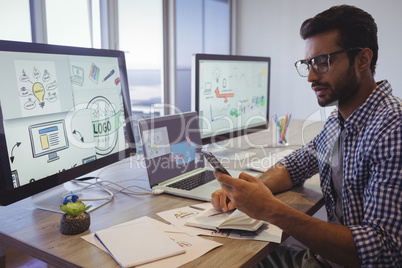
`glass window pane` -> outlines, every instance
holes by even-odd
[[[205,27],[204,35],[205,53],[218,54],[229,54],[230,40],[230,13],[228,0],[205,0],[205,13],[204,17]]]
[[[118,4],[119,28],[119,48],[125,52],[130,91],[133,106],[132,106],[134,114],[138,114],[149,113],[152,105],[161,103],[162,90],[161,83],[163,60],[163,53],[162,0],[119,0]]]
[[[191,65],[191,55],[194,53],[202,53],[204,50],[203,41],[203,0],[194,0],[190,1],[186,0],[176,0],[176,48],[177,46],[176,55],[176,62],[179,69],[185,68],[189,68]]]
[[[93,0],[89,2],[91,2],[92,14],[92,30],[93,42],[92,47],[95,48],[101,48],[101,26],[100,21],[101,23],[100,12],[100,5],[99,1]]]
[[[3,3],[0,9],[0,39],[5,40],[21,41],[30,42],[32,41],[31,35],[30,12],[29,0],[14,0],[12,1],[3,1],[8,3]]]
[[[191,62],[192,54],[197,53],[222,54],[230,54],[230,11],[229,0],[176,0],[176,42],[177,82],[177,105],[181,112],[185,112],[191,110],[191,76]]]
[[[90,20],[88,4],[88,1],[78,0],[46,0],[46,15],[47,23],[48,43],[53,44],[86,47],[91,47],[91,41]]]

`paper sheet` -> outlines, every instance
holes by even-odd
[[[96,232],[95,237],[99,239],[105,248],[117,263],[123,267],[127,267],[140,266],[149,263],[172,257],[186,252],[185,248],[178,244],[173,240],[167,236],[165,232],[161,231],[152,224],[145,222],[141,222],[133,224],[117,227],[104,229]]]
[[[191,236],[185,233],[180,233],[180,230],[174,226],[166,224],[148,217],[142,217],[116,226],[122,226],[128,224],[133,224],[141,222],[147,222],[153,225],[160,230],[166,233],[166,235],[186,249],[186,253],[165,259],[142,265],[137,267],[151,268],[156,267],[177,267],[193,260],[203,255],[213,249],[222,245],[220,243],[195,236]],[[80,237],[92,244],[105,251],[103,247],[95,237],[93,233]]]
[[[170,210],[157,213],[158,216],[175,226],[180,230],[188,234],[193,236],[205,234],[206,235],[210,233],[211,231],[203,229],[193,227],[185,226],[185,223],[188,218],[198,215],[204,210],[209,209],[211,205],[209,201],[208,203],[203,203],[195,205],[190,207],[188,206]]]

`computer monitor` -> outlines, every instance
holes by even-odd
[[[28,127],[29,131],[30,138],[33,156],[34,158],[39,157],[47,154],[49,158],[47,162],[58,160],[57,151],[63,150],[68,148],[69,146],[64,120],[58,120],[56,121],[47,122],[34,125]]]
[[[194,54],[192,64],[192,109],[198,112],[200,119],[199,123],[200,125],[201,136],[203,144],[208,144],[250,133],[256,130],[266,129],[268,127],[269,113],[269,98],[270,72],[271,66],[269,57],[203,54]]]
[[[124,53],[120,51],[72,47],[20,42],[0,41],[0,79],[2,83],[0,93],[0,205],[7,205],[51,188],[126,158],[135,153],[135,145],[132,125],[130,121],[131,109]]]

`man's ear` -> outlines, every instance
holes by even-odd
[[[355,59],[355,63],[356,67],[358,70],[362,71],[366,69],[370,69],[370,65],[373,57],[373,53],[371,49],[367,48],[365,48],[359,52]]]

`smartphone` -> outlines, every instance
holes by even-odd
[[[203,149],[201,149],[201,151],[207,160],[211,165],[214,169],[216,169],[221,172],[230,176],[231,176],[229,173],[223,166],[215,156],[210,152]]]

